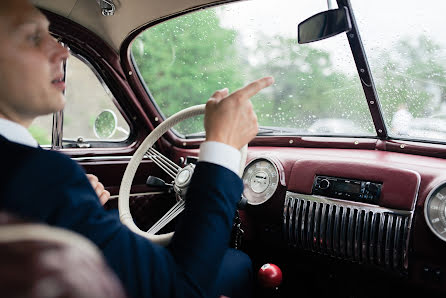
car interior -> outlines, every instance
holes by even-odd
[[[89,173],[96,175],[112,196],[104,208],[119,213],[122,220],[131,230],[165,246],[174,233],[176,220],[184,208],[184,194],[198,156],[199,146],[205,139],[203,124],[204,105],[215,90],[228,87],[231,92],[260,77],[273,75],[275,84],[251,99],[260,122],[258,135],[242,151],[247,161],[240,164],[244,190],[234,224],[232,246],[245,252],[251,257],[255,273],[273,263],[282,271],[281,281],[275,282],[259,276],[254,285],[256,297],[307,297],[311,296],[366,297],[425,294],[440,296],[446,292],[446,149],[446,127],[441,115],[446,109],[446,39],[442,31],[444,5],[434,0],[418,1],[304,0],[300,1],[282,0],[215,1],[203,0],[58,0],[31,0],[50,20],[50,33],[72,53],[65,66],[67,106],[64,111],[37,120],[29,129],[44,149],[63,152],[76,161]]]

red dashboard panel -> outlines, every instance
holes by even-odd
[[[380,207],[414,212],[408,227],[409,239],[409,264],[407,273],[411,282],[428,285],[432,288],[440,288],[446,291],[446,284],[425,280],[424,269],[440,271],[444,276],[446,271],[446,258],[443,253],[446,249],[446,243],[437,238],[429,229],[425,221],[423,213],[424,203],[429,192],[442,182],[446,181],[446,160],[439,158],[376,150],[332,149],[306,148],[250,147],[248,157],[248,162],[258,158],[267,157],[279,163],[283,171],[285,185],[268,201],[262,205],[249,207],[243,214],[244,225],[251,242],[259,241],[264,242],[275,233],[274,241],[279,243],[282,231],[280,227],[284,210],[285,191],[301,194],[311,195],[315,176],[320,175],[376,182],[382,183],[382,190],[378,204]]]
[[[309,159],[296,161],[292,168],[288,188],[289,191],[305,194],[311,194],[314,180],[316,175],[328,176],[369,181],[383,183],[382,190],[379,200],[379,205],[383,207],[405,210],[412,210],[417,195],[420,182],[420,175],[415,171],[404,169],[400,169],[386,165],[379,164],[365,163],[332,159],[311,158]]]

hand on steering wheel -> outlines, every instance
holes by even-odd
[[[191,107],[183,110],[173,115],[164,121],[149,134],[130,160],[123,177],[120,188],[118,206],[121,221],[126,225],[134,232],[143,236],[156,243],[163,245],[167,245],[173,235],[173,232],[165,234],[155,235],[158,231],[184,210],[185,200],[180,200],[157,222],[146,232],[139,229],[135,224],[131,215],[129,205],[129,197],[131,185],[137,169],[144,155],[148,154],[151,159],[174,180],[174,190],[180,195],[184,195],[193,173],[193,165],[188,165],[182,168],[157,151],[152,146],[161,136],[176,124],[189,118],[199,115],[204,114],[205,108],[205,104]],[[241,158],[239,175],[242,176],[246,159],[247,145],[241,149]]]
[[[153,144],[166,132],[175,125],[184,120],[204,113],[206,108],[205,122],[205,128],[207,135],[207,141],[215,141],[227,144],[241,150],[241,158],[239,176],[242,176],[247,154],[247,143],[257,134],[257,119],[249,99],[262,89],[270,85],[275,81],[270,76],[258,80],[227,96],[229,92],[225,89],[215,92],[207,104],[190,107],[179,112],[164,121],[150,133],[134,154],[127,167],[123,177],[120,189],[118,206],[121,220],[132,231],[147,238],[152,241],[162,245],[167,245],[173,235],[173,232],[159,235],[154,235],[184,209],[184,200],[180,200],[147,232],[142,231],[134,224],[129,207],[129,193],[137,168],[145,154],[148,153],[152,160],[174,179],[174,189],[180,197],[184,195],[191,179],[194,167],[190,165],[182,168],[152,148]]]

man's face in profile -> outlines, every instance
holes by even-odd
[[[61,81],[63,77],[62,63],[68,56],[68,51],[55,41],[48,31],[49,22],[43,14],[26,0],[2,0],[0,10],[0,116],[23,125],[28,126],[35,117],[57,111],[64,107],[64,98],[62,92],[66,85]]]

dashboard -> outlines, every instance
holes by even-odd
[[[241,215],[246,241],[253,243],[274,243],[278,246],[287,246],[292,253],[306,252],[318,256],[333,258],[347,264],[356,264],[377,267],[384,271],[403,276],[410,281],[435,289],[446,290],[444,275],[446,271],[446,164],[444,159],[376,150],[250,147],[248,161],[243,177],[245,188],[243,195],[248,200],[248,205]]]

